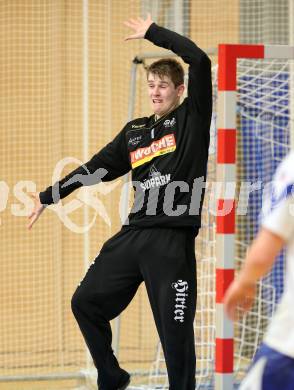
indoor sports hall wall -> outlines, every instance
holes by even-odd
[[[79,373],[83,369],[91,367],[83,341],[70,309],[71,296],[89,264],[94,260],[104,242],[120,228],[119,204],[121,199],[122,180],[91,188],[92,196],[96,198],[95,207],[84,206],[83,191],[75,192],[64,201],[65,208],[55,207],[47,209],[30,232],[26,228],[28,212],[31,206],[26,193],[41,190],[51,184],[53,173],[63,159],[62,176],[99,150],[123,127],[128,118],[131,64],[134,57],[143,52],[163,52],[146,41],[123,42],[129,31],[122,23],[126,19],[151,12],[156,22],[185,34],[205,50],[217,47],[220,42],[261,42],[288,44],[287,1],[185,0],[87,0],[12,0],[0,2],[0,135],[1,139],[0,186],[0,243],[1,247],[0,294],[1,319],[0,324],[0,389],[4,379],[51,374]],[[141,288],[130,308],[121,316],[119,356],[125,367],[148,370],[154,358],[157,337],[144,289]],[[136,100],[134,116],[150,115],[149,104],[145,92],[145,73],[141,65],[137,74]],[[85,239],[85,207],[88,209],[88,220],[94,222]],[[21,389],[31,388],[27,382],[22,382]],[[197,252],[205,253],[203,247]],[[212,56],[213,64],[217,57]],[[3,388],[9,388],[6,382]]]

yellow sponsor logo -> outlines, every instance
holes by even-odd
[[[160,139],[152,142],[149,146],[140,148],[130,153],[131,161],[132,168],[135,168],[146,163],[146,162],[150,161],[155,157],[163,155],[169,153],[173,152],[176,148],[176,143],[175,139],[174,134],[169,134],[164,136]]]

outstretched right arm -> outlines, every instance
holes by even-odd
[[[31,228],[33,224],[38,218],[45,207],[51,204],[56,203],[67,196],[75,190],[83,186],[87,186],[96,184],[102,181],[110,181],[122,176],[131,170],[131,166],[129,161],[124,128],[116,137],[96,154],[86,163],[77,168],[62,179],[38,194],[33,195],[35,203],[34,209],[32,213],[29,217],[30,221],[29,228]]]

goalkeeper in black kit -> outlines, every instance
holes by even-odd
[[[105,243],[95,261],[74,293],[72,300],[72,309],[98,371],[98,390],[117,390],[127,389],[131,376],[120,367],[111,347],[112,338],[110,321],[121,313],[129,304],[141,283],[145,282],[146,288],[166,360],[170,390],[195,390],[195,350],[193,325],[196,307],[196,265],[194,249],[194,242],[201,224],[201,214],[207,165],[212,104],[211,63],[206,54],[187,38],[155,24],[149,14],[147,19],[131,19],[124,23],[134,31],[126,40],[144,38],[158,46],[171,50],[183,59],[189,66],[188,95],[181,104],[180,99],[184,92],[184,71],[179,62],[173,59],[161,59],[151,64],[147,70],[147,84],[153,115],[133,120],[126,125],[117,136],[86,163],[46,190],[35,195],[35,207],[29,218],[30,229],[47,205],[57,202],[81,186],[115,179],[131,171],[135,195],[135,202],[128,218],[121,230]]]

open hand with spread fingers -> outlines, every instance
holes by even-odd
[[[152,21],[150,13],[148,13],[146,21],[140,17],[135,18],[137,19],[132,19],[132,18],[124,22],[125,25],[130,28],[135,32],[131,35],[125,38],[125,40],[138,39],[144,38],[146,33],[153,21]]]
[[[34,208],[30,215],[28,217],[29,220],[28,229],[31,229],[33,225],[37,220],[45,208],[45,207],[40,201],[39,194],[37,193],[30,194],[34,200]]]

